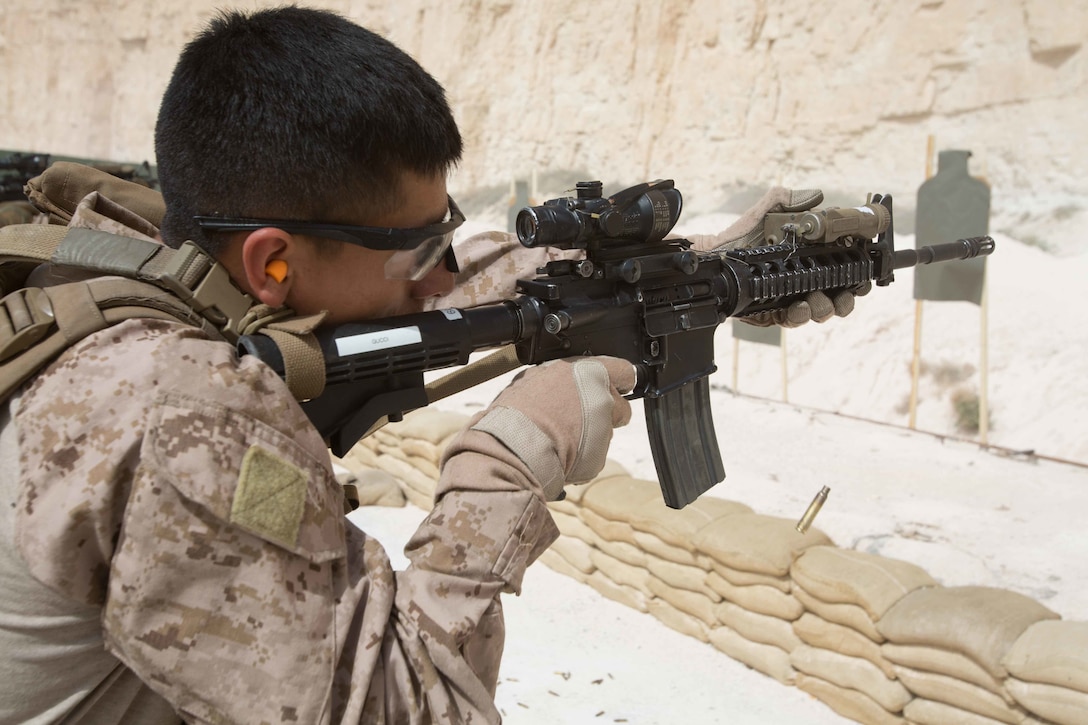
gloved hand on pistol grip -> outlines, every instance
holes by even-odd
[[[770,188],[761,199],[725,230],[717,235],[692,235],[688,237],[693,243],[695,249],[702,251],[725,251],[761,246],[767,243],[764,232],[764,218],[768,213],[808,211],[823,202],[822,190],[793,190],[777,186]],[[821,291],[810,292],[803,300],[795,302],[785,309],[758,313],[739,320],[757,326],[766,327],[774,325],[790,328],[799,326],[811,321],[822,323],[834,316],[844,317],[854,310],[855,295],[865,295],[871,288],[871,284],[856,292],[844,291],[829,295]]]
[[[529,368],[517,376],[509,386],[498,395],[490,407],[471,421],[466,435],[476,431],[487,433],[499,442],[521,462],[542,489],[546,500],[555,500],[561,496],[563,486],[568,483],[584,483],[595,477],[603,468],[614,427],[626,425],[631,417],[630,403],[621,396],[634,388],[636,380],[634,367],[624,359],[600,356],[554,360]],[[459,441],[455,441],[450,448],[457,448]]]

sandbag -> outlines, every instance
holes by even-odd
[[[909,592],[924,586],[937,586],[938,582],[920,567],[910,563],[863,552],[828,546],[816,546],[805,550],[794,562],[790,571],[791,577],[809,593],[826,602],[854,604],[863,608],[873,620],[877,620],[896,602]]]
[[[904,714],[909,722],[915,725],[1003,725],[1002,721],[997,720],[944,703],[916,697],[904,708]]]
[[[561,536],[547,549],[558,555],[570,566],[576,569],[585,575],[592,573],[596,568],[591,559],[591,554],[593,547],[581,540],[570,536]]]
[[[678,610],[698,619],[709,628],[718,625],[718,619],[714,609],[715,603],[705,596],[696,592],[675,588],[651,575],[647,581],[647,586],[654,596],[668,603]]]
[[[877,629],[887,640],[899,644],[926,645],[964,654],[996,678],[1003,678],[1008,674],[1002,661],[1006,653],[1029,626],[1040,621],[1059,618],[1058,614],[1026,596],[1006,590],[976,586],[938,587],[918,589],[901,598],[877,623]]]
[[[881,653],[881,646],[852,628],[825,620],[812,612],[805,612],[801,617],[792,623],[792,629],[801,641],[809,645],[841,653],[848,656],[864,658],[876,666],[887,678],[896,678],[893,666]]]
[[[720,602],[714,610],[719,621],[724,625],[750,641],[775,646],[789,653],[802,644],[802,640],[796,634],[788,621],[779,618],[750,611],[730,602]]]
[[[1007,689],[1017,702],[1032,713],[1060,725],[1083,725],[1088,719],[1088,694],[1072,689],[1046,684],[1025,682],[1015,678],[1009,678],[1006,682]]]
[[[1050,620],[1034,623],[1015,641],[1003,659],[1003,663],[1008,672],[1020,680],[1069,688],[1088,694],[1088,622],[1071,622]]]
[[[648,556],[646,566],[651,573],[672,587],[698,593],[714,602],[721,601],[722,596],[707,584],[707,570],[671,562],[652,556]]]
[[[882,643],[884,638],[878,630],[866,611],[857,605],[825,602],[807,592],[795,582],[791,590],[791,595],[799,601],[805,609],[816,614],[825,620],[840,624],[850,628],[862,634],[876,643]]]
[[[702,621],[674,607],[663,599],[655,598],[647,601],[646,610],[665,625],[685,635],[693,637],[704,642],[708,642],[708,628]]]
[[[432,407],[425,407],[406,413],[402,421],[389,424],[379,431],[400,438],[412,438],[428,442],[436,446],[447,438],[461,431],[468,424],[469,416],[457,412],[447,411]]]
[[[730,583],[712,571],[707,578],[707,585],[726,599],[751,611],[791,621],[801,616],[804,610],[802,604],[790,594],[786,594],[775,588],[763,585],[737,586]]]
[[[887,642],[880,646],[881,652],[887,662],[919,670],[941,674],[974,684],[996,694],[1004,693],[1002,681],[992,675],[974,661],[963,654],[928,646],[904,645]]]
[[[839,686],[817,677],[803,673],[796,673],[796,686],[825,703],[840,715],[868,725],[904,725],[906,721],[901,717],[889,712],[878,703],[862,693],[852,689]]]
[[[790,657],[791,665],[797,670],[840,686],[861,692],[892,714],[900,712],[913,696],[903,684],[887,677],[877,667],[867,660],[845,655],[820,648],[803,645],[792,650]]]
[[[833,544],[822,531],[813,528],[803,535],[795,529],[796,521],[783,518],[751,513],[740,513],[719,518],[699,530],[694,539],[696,548],[723,564],[736,569],[778,576],[786,576],[795,558],[806,549],[812,546]]]
[[[584,581],[602,595],[631,608],[644,613],[648,612],[648,606],[649,597],[644,593],[632,587],[616,583],[604,573],[598,570],[585,577]]]
[[[1023,713],[1011,707],[1002,697],[976,685],[955,678],[896,665],[897,678],[915,695],[930,700],[941,702],[1012,725],[1018,725],[1023,717]]]
[[[726,627],[718,627],[709,631],[708,637],[711,644],[729,656],[756,670],[765,674],[784,684],[793,684],[796,674],[789,661],[789,654],[778,647],[751,641]]]

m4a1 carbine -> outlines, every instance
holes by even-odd
[[[991,237],[979,237],[913,250],[894,250],[891,196],[875,195],[864,206],[768,214],[764,220],[765,246],[721,252],[696,251],[686,239],[666,238],[681,212],[681,196],[671,180],[640,184],[603,199],[600,181],[578,183],[577,196],[556,199],[519,211],[516,228],[522,245],[584,250],[577,258],[550,262],[532,279],[518,280],[516,299],[468,309],[449,309],[339,326],[317,333],[327,363],[325,392],[302,405],[335,454],[341,456],[382,419],[399,420],[403,413],[429,404],[423,372],[466,363],[474,351],[513,344],[522,365],[581,355],[606,355],[627,359],[637,368],[639,381],[629,397],[643,398],[651,449],[666,505],[681,509],[725,477],[711,413],[708,376],[715,371],[713,339],[716,328],[728,318],[785,308],[814,291],[860,291],[892,283],[894,269],[990,254],[995,247]],[[240,340],[240,351],[258,355],[282,374],[283,360],[271,338],[253,334]]]

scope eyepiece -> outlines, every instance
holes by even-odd
[[[554,205],[550,202],[540,206],[523,208],[518,214],[515,224],[516,232],[521,243],[526,247],[553,246],[564,248],[572,248],[584,237],[585,225],[581,214],[564,206]]]

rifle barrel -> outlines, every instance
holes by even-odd
[[[949,243],[922,247],[915,249],[896,250],[893,254],[893,268],[897,269],[938,262],[962,259],[969,259],[977,257],[990,255],[995,249],[995,242],[989,235],[962,239]]]

